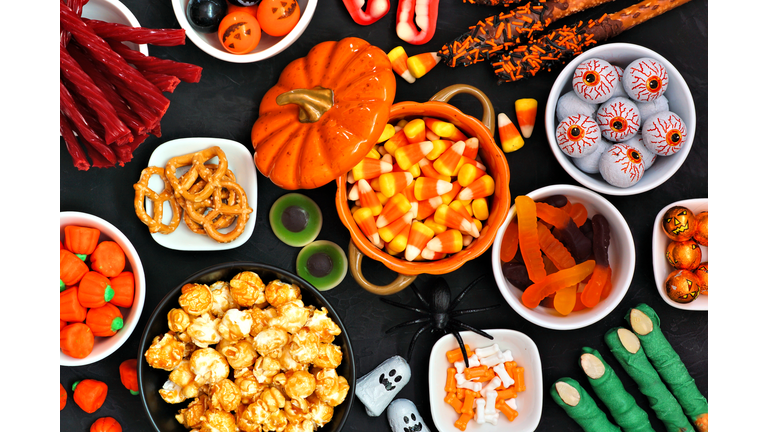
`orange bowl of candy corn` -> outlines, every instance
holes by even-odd
[[[492,264],[494,276],[501,293],[513,309],[526,320],[543,327],[559,330],[577,329],[593,324],[608,315],[621,301],[627,292],[633,277],[635,264],[635,248],[632,234],[623,216],[612,204],[600,195],[582,187],[567,185],[552,185],[533,191],[525,196],[517,197],[503,225],[498,230],[492,252]],[[565,215],[560,221],[558,215]]]
[[[456,270],[466,262],[479,256],[491,246],[497,231],[504,221],[510,205],[509,170],[505,156],[493,139],[495,115],[489,99],[478,89],[465,85],[454,85],[442,90],[425,103],[401,102],[391,106],[389,124],[374,150],[348,174],[338,178],[336,204],[341,220],[351,233],[349,253],[351,273],[359,284],[371,292],[387,295],[405,288],[419,274],[444,274]],[[384,287],[370,284],[360,272],[361,253],[383,264],[400,275],[394,282]],[[467,115],[446,102],[460,92],[474,95],[483,104],[483,121]]]

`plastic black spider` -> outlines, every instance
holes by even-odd
[[[389,334],[397,329],[414,324],[426,323],[416,331],[412,339],[408,350],[407,359],[409,361],[418,336],[427,329],[442,331],[444,335],[449,332],[454,335],[461,349],[465,363],[468,367],[468,359],[464,344],[459,332],[461,329],[471,331],[492,340],[492,336],[481,330],[459,321],[455,317],[460,315],[485,311],[498,307],[500,304],[478,308],[459,310],[454,310],[466,293],[478,283],[485,275],[478,278],[469,285],[452,301],[450,289],[444,278],[437,278],[431,286],[427,301],[412,283],[410,286],[425,308],[418,308],[395,302],[386,298],[379,298],[385,303],[422,314],[426,316],[398,324],[389,329],[384,333]]]

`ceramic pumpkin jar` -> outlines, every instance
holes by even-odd
[[[361,39],[351,37],[337,41],[322,42],[311,49],[307,56],[293,61],[283,70],[276,85],[265,94],[259,108],[259,117],[252,128],[251,139],[255,150],[254,161],[259,171],[281,188],[291,190],[316,188],[328,183],[349,170],[361,160],[374,145],[386,125],[395,93],[396,83],[389,58],[382,50]]]
[[[347,197],[347,173],[337,178],[336,206],[342,222],[350,231],[351,237],[348,254],[350,272],[358,283],[365,289],[378,295],[388,295],[404,289],[420,274],[445,274],[457,270],[466,262],[478,257],[491,246],[497,231],[505,220],[511,204],[509,185],[510,175],[506,157],[494,140],[495,116],[492,104],[486,95],[478,89],[469,85],[457,84],[446,88],[434,95],[428,102],[420,103],[407,101],[394,104],[389,112],[389,122],[396,122],[402,118],[430,117],[453,123],[468,136],[473,136],[479,138],[479,154],[495,184],[489,216],[485,227],[474,242],[459,252],[442,259],[431,261],[409,261],[393,256],[372,244],[359,228],[352,215]],[[362,254],[381,262],[390,269],[400,274],[393,282],[384,286],[375,285],[366,280],[361,271]],[[467,93],[477,98],[483,106],[483,122],[466,114],[447,102],[459,93]]]

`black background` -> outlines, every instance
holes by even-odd
[[[143,259],[148,292],[141,319],[131,338],[116,353],[90,366],[60,368],[60,381],[67,389],[77,380],[93,377],[109,384],[109,394],[103,407],[94,414],[86,414],[70,400],[60,415],[61,431],[87,431],[94,420],[105,415],[115,417],[126,431],[152,430],[138,396],[132,396],[119,382],[118,365],[127,358],[142,357],[138,350],[139,338],[149,315],[168,290],[196,271],[225,261],[256,261],[294,271],[298,249],[284,245],[273,235],[266,217],[273,201],[285,193],[259,174],[256,228],[250,240],[238,249],[213,252],[184,252],[158,246],[133,211],[133,186],[156,146],[169,140],[187,137],[218,137],[239,141],[251,151],[250,130],[258,115],[258,103],[289,62],[305,55],[316,43],[353,36],[362,38],[386,51],[401,44],[409,55],[437,50],[479,20],[502,10],[445,0],[440,3],[436,35],[424,46],[412,46],[400,40],[395,33],[397,0],[393,0],[388,15],[368,27],[354,24],[340,0],[321,0],[310,25],[298,41],[277,56],[258,63],[244,64],[227,63],[207,55],[190,42],[180,47],[150,47],[150,55],[202,65],[202,80],[195,84],[182,83],[169,97],[171,104],[162,122],[162,138],[149,137],[137,150],[132,161],[122,168],[75,170],[62,142],[60,169],[60,210],[88,212],[110,221],[129,238]],[[576,361],[582,346],[590,346],[608,353],[602,338],[607,329],[624,323],[623,316],[629,308],[643,301],[653,307],[662,319],[661,327],[704,394],[708,396],[708,313],[683,311],[667,305],[658,295],[653,278],[651,239],[653,221],[658,211],[669,203],[683,199],[708,197],[708,53],[707,0],[694,0],[619,35],[611,41],[634,43],[654,50],[674,64],[688,83],[696,105],[697,128],[692,150],[682,167],[665,184],[642,194],[625,197],[605,196],[622,212],[633,233],[637,257],[633,284],[618,308],[597,324],[573,331],[546,330],[524,320],[505,303],[491,276],[490,251],[450,275],[449,282],[454,296],[480,274],[489,274],[464,301],[463,307],[477,307],[495,303],[503,305],[489,313],[463,316],[462,320],[479,328],[513,328],[528,335],[537,343],[543,365],[544,407],[537,431],[580,430],[548,396],[548,388],[558,377],[571,376],[589,388]],[[559,166],[547,143],[543,123],[544,104],[558,72],[546,73],[525,81],[498,85],[489,65],[483,64],[453,70],[441,64],[411,85],[397,77],[396,101],[425,101],[442,88],[459,82],[476,86],[490,97],[497,112],[504,112],[514,119],[514,100],[528,96],[540,101],[535,130],[522,149],[507,155],[511,173],[510,190],[512,197],[552,184],[578,184]],[[394,354],[405,356],[414,329],[409,328],[384,336],[385,329],[415,317],[413,313],[389,306],[358,286],[349,274],[338,287],[324,293],[339,313],[352,339],[358,378]],[[427,365],[431,345],[440,335],[424,333],[411,361],[413,379],[397,396],[413,400],[433,431],[428,398]],[[346,249],[350,235],[340,222],[333,206],[334,184],[303,192],[317,202],[323,211],[324,224],[318,239],[332,240]],[[170,1],[123,0],[145,28],[179,28]],[[343,431],[389,431],[385,415],[371,419],[356,399]],[[605,356],[641,407],[648,412],[655,430],[664,430],[643,396],[612,357]],[[557,22],[556,26],[615,12],[635,2],[631,0],[617,0]],[[385,284],[395,276],[381,264],[366,258],[362,268],[371,282]],[[470,96],[459,95],[450,102],[471,116],[481,117],[480,105]],[[396,301],[415,305],[417,300],[409,289],[389,297]],[[415,281],[420,288],[429,285],[436,276],[422,275]]]

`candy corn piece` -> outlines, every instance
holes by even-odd
[[[422,77],[436,66],[438,62],[437,52],[427,52],[412,56],[407,59],[407,66],[412,75],[417,79]]]
[[[433,146],[433,150],[426,155],[426,159],[433,161],[436,159],[454,143],[453,141],[439,139],[437,140],[432,140]]]
[[[493,194],[495,186],[495,182],[491,176],[486,174],[473,182],[471,184],[460,191],[457,197],[460,200],[469,200],[481,198],[489,196]]]
[[[427,243],[426,249],[436,252],[451,253],[459,252],[463,247],[463,243],[462,234],[457,229],[449,229],[442,233],[438,234]],[[424,251],[422,251],[422,255],[424,255]]]
[[[371,179],[379,176],[384,173],[392,172],[392,164],[382,160],[378,160],[370,158],[363,158],[362,161],[353,167],[352,172],[354,181],[358,181],[362,179]]]
[[[378,186],[380,191],[386,196],[391,198],[396,194],[402,191],[413,182],[413,176],[410,172],[404,171],[393,172],[382,174],[378,179]]]
[[[398,193],[391,198],[383,208],[377,219],[376,224],[378,228],[385,227],[411,210],[411,204],[405,196],[404,194]]]
[[[461,160],[457,168],[460,170],[464,165],[469,164],[473,165],[477,167],[483,171],[487,171],[487,168],[483,164],[478,161],[474,159],[471,159],[465,156],[462,156]],[[455,173],[458,174],[458,171]]]
[[[448,229],[446,226],[436,223],[433,216],[431,216],[427,218],[422,222],[435,232],[436,235],[440,234],[444,232]]]
[[[434,161],[433,166],[436,171],[443,175],[448,176],[454,175],[454,171],[458,170],[458,166],[465,148],[465,141],[457,141],[439,157]]]
[[[420,177],[415,180],[414,194],[417,200],[421,201],[440,196],[452,190],[453,186],[450,182],[428,177]]]
[[[470,235],[463,235],[462,238],[462,243],[464,247],[466,247],[470,245],[474,239],[474,237]]]
[[[405,257],[407,261],[412,261],[417,258],[426,245],[434,236],[434,232],[429,227],[418,221],[413,221],[408,238],[407,245],[405,249]]]
[[[444,175],[435,170],[433,163],[426,158],[420,160],[418,164],[422,173],[424,176],[445,181],[450,181],[451,177],[448,175]]]
[[[350,170],[347,175],[347,182],[351,184],[357,183],[356,182],[355,178],[354,180],[354,175],[352,170]]]
[[[357,182],[360,202],[360,206],[369,208],[374,216],[378,216],[382,211],[383,207],[376,193],[365,179],[362,179]]]
[[[424,141],[414,144],[410,144],[399,148],[395,151],[394,156],[398,166],[405,171],[409,170],[412,166],[417,164],[422,159],[433,149],[433,144],[429,141]]]
[[[442,200],[444,204],[448,204],[454,200],[462,188],[462,186],[456,181],[452,183],[452,187],[451,191],[441,195]]]
[[[422,201],[417,201],[416,214],[416,219],[420,220],[424,220],[428,217],[432,215],[435,211],[442,203],[442,198],[438,196]]]
[[[385,154],[384,156],[383,154],[380,160],[383,162],[389,163],[390,164],[394,164],[393,159],[391,154]]]
[[[440,137],[436,134],[427,128],[425,131],[425,139],[431,141],[441,140],[440,139]]]
[[[471,206],[469,210],[461,201],[454,201],[447,205],[458,213],[464,218],[472,221],[472,215],[470,212]]]
[[[424,248],[421,253],[420,255],[422,259],[429,260],[436,260],[444,258],[447,254],[443,252],[438,252],[425,248]]]
[[[403,215],[396,219],[391,223],[385,226],[378,228],[379,235],[384,242],[388,243],[392,241],[396,235],[400,233],[405,227],[410,225],[414,217],[413,213],[409,211]]]
[[[463,233],[471,235],[474,237],[479,237],[479,231],[470,219],[466,219],[458,212],[447,205],[442,204],[435,210],[434,217],[435,222],[448,227],[460,230]]]
[[[457,174],[457,178],[458,184],[464,187],[469,186],[473,182],[481,177],[487,173],[476,166],[472,164],[464,164],[459,170]]]
[[[384,148],[388,154],[393,155],[397,149],[406,145],[409,144],[404,132],[402,128],[400,130],[395,132],[393,136],[384,143]]]
[[[372,148],[366,155],[365,157],[374,159],[378,159],[377,160],[381,158],[381,154],[378,152],[376,148]]]
[[[520,130],[524,138],[530,138],[535,122],[537,107],[537,100],[532,98],[525,98],[523,99],[519,99],[515,101],[515,108],[519,127],[520,125]]]
[[[475,137],[465,139],[465,148],[462,155],[470,159],[476,159],[479,149],[479,139]]]
[[[410,83],[414,83],[416,78],[412,74],[408,69],[407,63],[408,57],[403,47],[399,46],[391,50],[387,55],[389,58],[392,65],[392,68],[395,72],[397,74]]]
[[[369,182],[374,191],[380,192],[381,191],[380,184],[380,177],[376,177],[376,178],[370,180],[370,182]],[[386,173],[389,174],[391,173]]]
[[[426,127],[442,138],[447,138],[455,135],[457,129],[455,125],[452,123],[429,117],[425,117],[424,119]]]
[[[363,207],[354,213],[353,212],[353,217],[362,231],[375,246],[382,247],[383,243],[380,238],[376,225],[373,213],[369,208]]]
[[[398,127],[402,128],[409,122],[407,119],[403,118],[404,119],[400,119],[396,125],[396,127]]]
[[[411,228],[412,225],[406,225],[392,240],[392,241],[387,244],[387,248],[391,253],[396,254],[403,252],[406,248]]]
[[[502,149],[506,153],[515,151],[521,148],[524,144],[523,139],[517,129],[505,113],[498,113],[498,128]]]
[[[377,141],[377,144],[382,143],[390,139],[394,135],[396,131],[394,125],[387,123],[381,135]]]
[[[357,183],[354,183],[348,192],[348,200],[352,201],[356,201],[359,200],[360,195],[359,194],[359,187]]]
[[[413,144],[422,142],[426,140],[426,129],[424,119],[418,118],[408,122],[403,128],[403,131],[409,143]]]
[[[471,206],[472,206],[472,212],[473,216],[479,220],[483,221],[488,219],[489,215],[489,209],[487,200],[484,198],[473,199]]]

